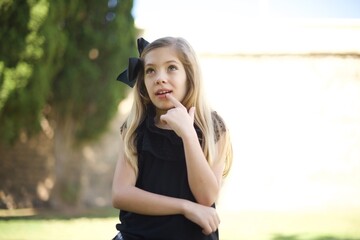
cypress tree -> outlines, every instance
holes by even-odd
[[[117,104],[124,95],[124,87],[118,84],[115,80],[117,73],[127,64],[127,56],[133,55],[136,34],[133,19],[131,15],[132,1],[121,1],[111,0],[107,2],[100,2],[96,0],[88,1],[63,1],[52,5],[52,11],[59,12],[63,14],[57,23],[64,35],[65,49],[61,69],[55,77],[53,82],[51,103],[61,118],[69,118],[77,123],[73,130],[77,141],[80,142],[95,138],[106,129],[107,124],[114,114],[117,108]]]
[[[82,186],[81,177],[86,162],[81,150],[82,144],[95,139],[107,128],[109,122],[116,112],[119,102],[124,96],[125,87],[115,81],[116,75],[126,66],[128,57],[135,53],[135,45],[136,31],[134,27],[134,21],[131,15],[132,1],[121,1],[111,0],[107,2],[100,2],[96,0],[82,1],[72,1],[68,0],[52,4],[50,8],[50,15],[56,19],[56,24],[62,33],[61,39],[63,46],[61,67],[53,79],[51,97],[49,102],[52,109],[52,116],[56,123],[55,140],[54,144],[56,163],[56,182],[53,199],[56,206],[60,207],[64,205],[76,205],[80,203]]]
[[[30,134],[37,133],[40,129],[40,113],[47,99],[50,83],[47,78],[34,78],[34,69],[43,56],[43,45],[45,40],[45,36],[41,34],[40,30],[47,17],[49,4],[47,0],[42,0],[38,1],[2,1],[0,4],[0,63],[0,142],[11,143],[17,140],[21,131]]]
[[[41,130],[41,121],[46,120],[54,128],[54,150],[56,183],[52,201],[59,206],[78,204],[81,197],[81,171],[85,163],[81,146],[88,141],[95,140],[107,129],[109,122],[116,112],[119,101],[124,97],[126,87],[118,83],[115,79],[120,71],[126,67],[128,57],[136,54],[136,31],[131,13],[133,0],[84,1],[78,0],[51,1],[47,0],[35,0],[19,1],[8,0],[0,2],[0,52],[0,142],[16,142],[22,132],[32,136]]]

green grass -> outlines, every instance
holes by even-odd
[[[69,212],[64,213],[52,212],[41,212],[33,216],[23,217],[19,216],[15,217],[6,217],[0,218],[0,240],[79,240],[83,239],[89,240],[112,239],[117,233],[115,226],[118,222],[117,211],[113,209],[99,209],[90,211],[73,213]]]
[[[63,220],[14,220],[2,222],[0,224],[0,239],[5,240],[46,240],[65,239],[63,240],[82,239],[96,240],[103,239],[110,239],[116,235],[115,223],[117,219],[111,218],[96,218],[92,219],[86,218],[77,218],[79,219]]]
[[[221,218],[220,232],[221,240],[360,240],[360,216],[359,212],[336,212],[308,213],[300,212],[296,213],[262,212],[244,212],[228,213],[220,212]],[[115,224],[118,223],[117,211],[113,209],[99,209],[90,211],[61,213],[55,212],[40,212],[32,216],[17,216],[13,212],[12,216],[5,217],[4,212],[0,213],[0,240],[100,240],[102,239],[109,240],[116,234]],[[17,215],[26,215],[26,212],[22,212]]]
[[[338,211],[333,210],[329,211],[316,211],[280,212],[260,211],[236,212],[232,213],[226,212],[221,212],[221,217],[222,221],[220,226],[221,232],[221,240],[360,240],[360,211]]]

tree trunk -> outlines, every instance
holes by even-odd
[[[55,121],[58,123],[55,129],[54,140],[55,169],[55,184],[52,199],[52,205],[57,209],[72,208],[76,208],[80,207],[80,201],[82,193],[82,178],[83,174],[84,158],[81,152],[81,148],[76,148],[74,136],[75,128],[75,124],[72,119],[67,118],[65,123],[60,124],[59,120]],[[64,122],[64,118],[60,121]]]

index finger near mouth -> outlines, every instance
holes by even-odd
[[[174,105],[176,107],[183,107],[183,106],[175,97],[170,94],[166,94],[166,98],[170,100]]]

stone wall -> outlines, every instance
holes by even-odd
[[[51,190],[53,186],[53,171],[54,159],[52,153],[52,149],[53,143],[43,132],[37,136],[29,139],[23,133],[21,138],[14,146],[0,145],[0,208],[5,208],[10,209],[17,208],[38,207],[46,205],[46,204],[49,199]]]
[[[0,145],[0,209],[29,208],[33,207],[35,208],[51,206],[51,196],[55,181],[55,163],[53,134],[49,126],[45,124],[43,131],[37,136],[30,139],[24,134],[22,134],[19,141],[13,146],[5,145]],[[82,207],[86,207],[111,206],[111,187],[115,166],[118,156],[118,150],[120,133],[119,129],[125,112],[128,111],[128,99],[125,99],[119,106],[119,111],[109,125],[108,131],[97,141],[84,145],[81,150],[81,155],[86,161],[81,178],[81,196],[79,201]]]

